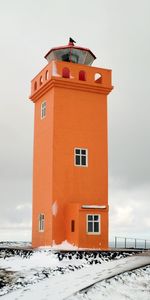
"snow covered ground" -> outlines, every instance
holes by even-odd
[[[26,246],[26,248],[31,247],[31,242],[26,242],[22,241],[18,242],[14,241],[15,242],[11,241],[1,241],[0,244],[0,248],[5,247],[20,247],[18,248],[23,247],[25,248]]]
[[[79,300],[83,299],[94,300],[128,300],[126,299],[135,300],[150,300],[150,266],[149,266],[130,272],[126,272],[111,279],[105,280],[97,284],[86,293],[88,294],[79,294],[73,297],[70,297],[69,300]]]
[[[113,299],[117,300],[126,299],[139,299],[150,300],[150,267],[145,267],[132,272],[127,272],[121,275],[115,275],[128,270],[150,264],[150,256],[133,256],[124,253],[120,255],[119,253],[98,253],[78,252],[72,251],[60,254],[56,250],[44,249],[40,249],[34,252],[26,252],[22,251],[18,252],[5,251],[1,249],[0,254],[0,295],[2,300],[24,300],[28,299],[45,300],[49,299],[56,300],[61,300],[66,299],[70,300],[83,299],[89,299],[93,300],[98,299]],[[89,289],[76,293],[80,290],[85,289],[88,284],[92,286]],[[95,285],[94,283],[100,280],[104,280]],[[111,277],[116,276],[111,279],[105,279]]]

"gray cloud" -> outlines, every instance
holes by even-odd
[[[149,235],[150,229],[150,220],[149,215],[150,205],[149,196],[150,192],[150,188],[148,185],[144,185],[131,190],[124,190],[119,187],[114,189],[115,184],[113,184],[113,188],[111,189],[110,198],[110,229],[111,237],[117,234],[122,236],[137,237],[150,239]]]

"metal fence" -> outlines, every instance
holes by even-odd
[[[119,237],[115,237],[114,246],[116,248],[134,249],[150,249],[150,240],[146,239],[135,238]]]

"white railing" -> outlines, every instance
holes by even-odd
[[[150,249],[150,239],[135,238],[121,237],[116,236],[114,242],[114,247],[116,248],[133,249]]]

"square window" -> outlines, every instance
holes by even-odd
[[[91,215],[87,215],[87,227],[86,225],[87,230],[87,234],[98,235],[100,234],[100,215],[98,214],[89,214]]]
[[[74,150],[74,162],[75,166],[87,167],[88,165],[88,149],[76,148]]]

